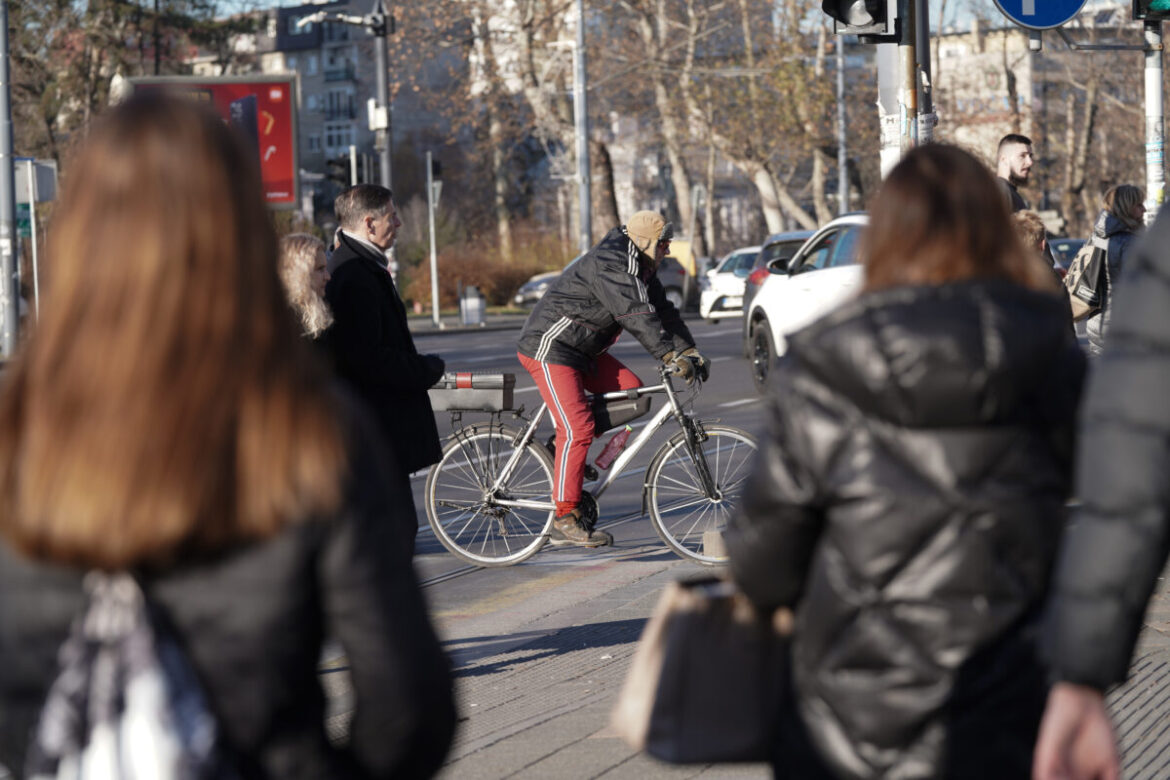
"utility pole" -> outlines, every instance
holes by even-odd
[[[15,352],[18,341],[19,317],[19,276],[16,262],[15,245],[16,234],[14,164],[11,103],[11,90],[9,64],[8,3],[4,0],[0,5],[0,308],[2,312],[2,350],[5,359],[11,359]]]
[[[435,226],[435,210],[436,204],[434,180],[434,168],[431,151],[426,151],[426,177],[430,250],[431,293],[432,301],[432,320],[435,328],[441,328],[439,304],[439,294],[438,271]]]
[[[378,0],[370,15],[365,18],[366,24],[375,37],[376,103],[375,138],[375,148],[379,151],[380,174],[380,184],[388,189],[392,189],[391,162],[392,154],[391,109],[388,79],[388,35],[392,32],[393,18],[386,7],[386,0]]]
[[[585,23],[584,0],[576,0],[577,24],[574,52],[574,104],[580,219],[578,248],[583,254],[592,247],[592,234],[591,181],[588,139],[588,121],[586,87]]]
[[[920,0],[901,0],[905,7],[906,14],[904,21],[902,38],[898,45],[900,67],[900,149],[903,156],[918,145],[918,75],[916,50],[917,26],[915,20],[916,7]]]
[[[844,48],[844,36],[835,38],[836,85],[837,99],[837,123],[838,145],[837,155],[838,171],[838,215],[847,213],[849,209],[849,188],[847,170],[847,115],[845,103],[845,88],[844,69],[845,65]]]
[[[1163,46],[1161,21],[1148,21],[1144,22],[1146,154],[1146,225],[1152,223],[1164,201],[1165,173],[1164,157],[1165,153],[1163,96]]]

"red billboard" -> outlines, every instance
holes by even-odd
[[[212,105],[225,120],[241,131],[256,153],[260,168],[265,199],[270,207],[278,209],[299,209],[299,192],[296,115],[296,92],[293,78],[284,76],[226,77],[150,77],[130,79],[135,89],[164,89],[181,93]]]

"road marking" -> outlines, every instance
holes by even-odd
[[[762,400],[761,398],[748,398],[746,399],[741,399],[734,401],[722,403],[717,406],[720,408],[726,408],[739,406],[756,403]]]
[[[509,353],[508,355],[498,356],[484,356],[460,359],[459,363],[475,363],[491,361],[503,361],[514,357],[515,353]]]

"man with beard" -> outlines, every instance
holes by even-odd
[[[1028,137],[1014,133],[1003,136],[998,146],[997,171],[997,180],[1012,213],[1030,208],[1018,191],[1017,187],[1027,184],[1030,171],[1034,163],[1032,142]]]

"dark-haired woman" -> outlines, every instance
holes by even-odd
[[[979,161],[958,148],[934,144],[915,149],[890,173],[874,203],[861,245],[867,281],[860,297],[791,338],[770,401],[770,428],[728,539],[732,576],[760,607],[793,606],[797,614],[792,657],[793,693],[777,743],[776,775],[797,778],[1026,778],[1045,697],[1045,676],[1037,658],[1033,632],[1061,530],[1069,488],[1074,414],[1085,365],[1048,272],[1019,241],[994,180]]]
[[[392,529],[412,503],[385,483],[386,457],[362,412],[333,386],[294,321],[277,275],[277,244],[261,194],[256,162],[224,122],[193,102],[149,93],[134,97],[104,118],[73,163],[50,240],[50,279],[37,328],[5,375],[0,401],[0,763],[17,772],[57,666],[57,650],[83,606],[83,577],[87,571],[133,572],[176,635],[202,684],[227,746],[245,778],[426,778],[440,767],[452,735],[454,715],[448,667],[427,617],[406,551]],[[355,702],[350,738],[342,749],[331,746],[324,729],[325,699],[317,669],[325,636],[336,638],[347,655]]]
[[[1105,293],[1101,310],[1086,321],[1086,330],[1089,341],[1089,353],[1098,357],[1103,351],[1111,313],[1114,284],[1120,279],[1138,235],[1142,229],[1145,210],[1143,191],[1135,185],[1123,184],[1110,188],[1103,197],[1102,208],[1094,225],[1093,232],[1094,237],[1107,243],[1107,258],[1105,274]]]

